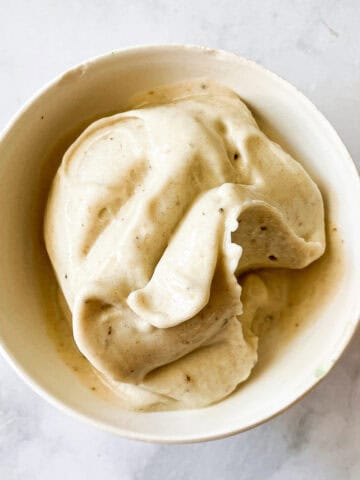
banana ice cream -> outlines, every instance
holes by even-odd
[[[202,407],[223,399],[248,377],[257,360],[257,339],[254,321],[259,311],[266,311],[267,306],[286,302],[286,288],[278,288],[255,271],[266,268],[301,269],[320,257],[325,249],[324,209],[320,191],[300,164],[262,133],[248,108],[233,91],[212,82],[200,80],[189,83],[161,88],[141,96],[129,111],[98,120],[88,127],[66,152],[55,178],[49,198],[45,218],[45,238],[47,250],[72,316],[73,335],[79,349],[110,388],[119,395],[126,407],[145,410]]]

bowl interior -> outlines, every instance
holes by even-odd
[[[345,149],[333,129],[312,104],[287,83],[253,63],[227,53],[195,47],[165,46],[139,48],[111,54],[73,69],[46,88],[20,112],[0,141],[0,208],[2,219],[0,234],[0,343],[5,354],[23,377],[38,391],[58,406],[128,437],[167,442],[202,440],[226,435],[253,426],[284,409],[311,388],[332,366],[347,344],[356,326],[359,312],[360,256],[357,240],[360,236],[359,181],[354,167]],[[49,311],[44,305],[44,290],[41,284],[41,272],[49,268],[42,239],[43,209],[51,180],[65,150],[83,128],[96,118],[125,109],[130,96],[139,91],[194,77],[207,77],[223,83],[238,92],[255,114],[258,121],[271,138],[279,142],[302,163],[322,189],[326,199],[328,220],[336,226],[344,255],[343,269],[325,306],[276,349],[268,360],[261,363],[251,379],[234,394],[219,404],[201,410],[147,413],[126,412],[90,390],[63,359],[49,335],[48,322]]]

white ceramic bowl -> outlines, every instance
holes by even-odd
[[[0,210],[1,214],[0,245],[0,343],[3,354],[25,381],[43,397],[61,409],[89,421],[98,426],[130,438],[161,442],[183,442],[200,441],[222,437],[251,428],[284,410],[307,392],[329,371],[349,342],[357,325],[360,311],[360,250],[358,244],[360,237],[360,187],[356,170],[343,144],[329,123],[305,97],[285,81],[254,63],[226,52],[197,47],[177,46],[153,46],[118,51],[85,63],[69,71],[43,89],[17,114],[0,139]],[[39,285],[39,258],[47,262],[41,241],[42,209],[51,178],[60,160],[60,155],[49,155],[56,144],[69,145],[82,128],[94,119],[123,109],[134,92],[193,77],[208,77],[223,83],[236,90],[263,122],[272,125],[274,134],[304,165],[321,187],[327,198],[327,207],[344,241],[345,266],[335,293],[318,316],[291,338],[287,347],[281,350],[264,369],[235,394],[216,405],[201,410],[151,413],[137,413],[120,410],[99,397],[83,385],[58,354],[53,341],[48,335],[46,317]]]

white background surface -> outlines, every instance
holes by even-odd
[[[67,68],[87,58],[125,46],[154,43],[191,43],[227,49],[258,61],[287,79],[301,89],[333,123],[356,161],[360,164],[360,2],[356,0],[331,1],[249,0],[120,1],[100,0],[0,0],[0,129],[35,90]],[[329,376],[307,397],[281,416],[254,430],[228,439],[204,444],[177,446],[163,446],[131,442],[97,430],[64,415],[48,405],[20,381],[4,360],[0,358],[0,480],[53,480],[62,479],[141,480],[175,479],[310,480],[360,480],[360,331],[347,352]]]

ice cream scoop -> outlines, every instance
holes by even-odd
[[[248,377],[257,359],[257,340],[252,330],[252,315],[246,313],[247,302],[243,303],[238,274],[262,268],[303,268],[321,256],[325,248],[323,201],[318,188],[299,163],[262,133],[248,108],[234,92],[216,83],[200,80],[155,90],[141,96],[129,111],[98,120],[88,127],[67,151],[55,178],[48,202],[45,221],[46,246],[60,285],[72,314],[73,333],[77,346],[109,385],[121,395],[129,408],[190,408],[204,406],[220,400],[229,394]],[[250,289],[246,296],[254,304],[263,306],[270,301],[266,284]]]

